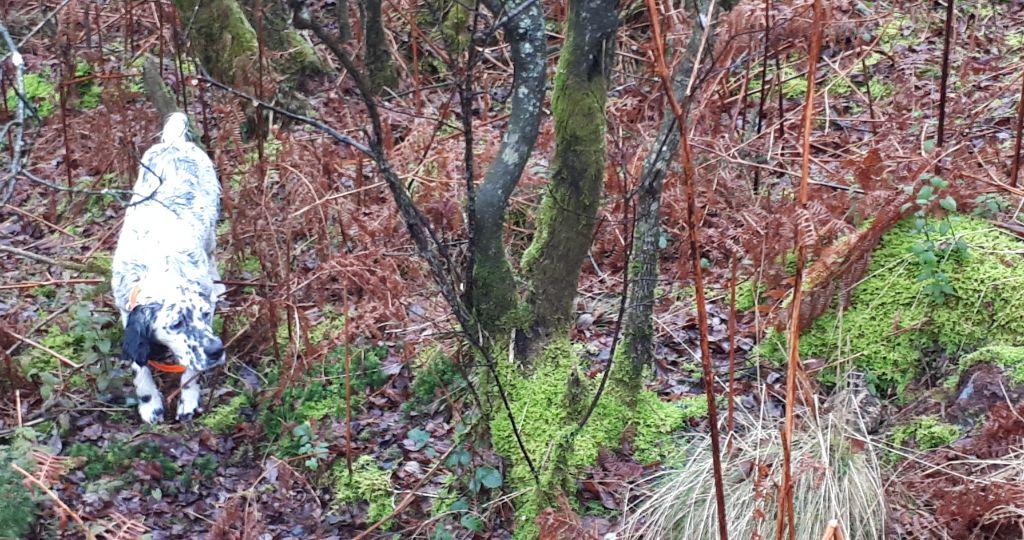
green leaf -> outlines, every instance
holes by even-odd
[[[430,439],[430,433],[420,428],[416,428],[411,430],[407,433],[407,437],[414,443],[412,450],[419,450],[426,446],[426,445]]]
[[[503,482],[503,478],[501,472],[492,467],[486,466],[477,469],[475,473],[475,478],[481,482],[486,488],[493,489],[500,487]]]
[[[464,511],[469,509],[469,504],[467,498],[460,498],[450,505],[450,511]]]
[[[957,206],[956,202],[950,195],[940,200],[940,206],[945,210],[949,212],[956,212]]]
[[[450,468],[461,465],[464,466],[470,463],[471,456],[469,452],[463,448],[460,447],[453,450],[446,460],[446,466]]]
[[[474,532],[482,532],[484,523],[477,515],[465,513],[460,520],[460,523],[467,529]]]
[[[453,540],[453,535],[445,529],[445,525],[438,523],[435,528],[431,535],[431,540]]]

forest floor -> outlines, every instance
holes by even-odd
[[[450,319],[371,164],[302,125],[276,123],[263,141],[250,139],[243,104],[173,65],[169,6],[97,3],[42,0],[13,6],[5,22],[16,37],[27,35],[47,14],[61,10],[20,48],[26,62],[26,89],[39,114],[24,130],[31,147],[24,168],[55,187],[20,177],[13,198],[0,212],[0,242],[40,257],[0,256],[0,465],[0,488],[11,489],[23,479],[5,466],[15,461],[51,481],[56,495],[96,534],[127,539],[147,530],[154,538],[353,538],[384,517],[388,521],[369,537],[502,538],[512,534],[513,497],[500,495],[504,462],[480,435],[479,413],[458,373],[463,356]],[[735,347],[739,378],[731,400],[776,419],[783,415],[784,368],[751,353],[781,312],[777,302],[790,286],[785,263],[795,227],[810,224],[819,240],[818,255],[869,220],[908,184],[938,163],[953,186],[936,187],[933,208],[951,196],[962,214],[974,213],[1022,238],[1024,225],[1015,212],[1024,193],[1006,185],[1024,62],[1024,2],[958,2],[944,148],[935,149],[945,7],[930,3],[832,3],[819,74],[819,100],[813,136],[813,212],[798,214],[792,201],[800,163],[799,122],[806,86],[807,4],[775,6],[767,101],[759,104],[762,28],[741,32],[763,16],[758,5],[742,3],[726,22],[718,66],[702,90],[693,139],[700,175],[712,356],[720,377],[727,377],[730,349]],[[108,265],[124,210],[116,194],[86,194],[103,189],[130,189],[141,153],[154,142],[160,120],[141,91],[141,54],[165,52],[164,79],[179,94],[184,91],[226,188],[218,251],[228,292],[218,319],[231,360],[204,377],[206,413],[193,423],[140,424],[129,375],[119,358],[120,325],[105,280],[76,264]],[[990,525],[952,513],[942,511],[949,477],[929,483],[922,463],[949,462],[984,436],[993,459],[1018,448],[1024,427],[1012,414],[966,419],[946,414],[961,388],[958,363],[946,350],[928,349],[921,368],[895,386],[876,381],[883,419],[875,434],[918,458],[885,463],[889,536],[911,538],[968,538]],[[623,195],[632,189],[664,106],[647,62],[647,21],[641,12],[626,18],[609,112],[609,171],[602,217],[580,286],[573,338],[596,378],[608,364],[624,267]],[[437,230],[463,258],[461,140],[450,87],[429,85],[444,79],[442,62],[435,58],[414,75],[402,64],[402,93],[384,100],[391,156]],[[666,185],[654,369],[649,384],[663,399],[691,404],[695,412],[679,438],[708,430],[692,283],[687,265],[682,187],[674,179]],[[661,463],[637,463],[624,449],[613,449],[579,479],[573,513],[593,536],[615,530],[637,477],[662,470]],[[504,125],[511,73],[504,50],[495,47],[478,80],[476,135],[480,162],[492,160]],[[555,137],[547,120],[509,214],[509,250],[519,255],[527,244]],[[364,124],[349,79],[331,76],[305,82],[300,101],[323,122],[357,138]],[[25,519],[28,537],[81,537],[68,514],[37,493],[0,508],[0,526]],[[735,333],[729,330],[732,261],[737,260],[739,311]],[[1024,493],[1002,493],[1014,511],[1024,512]],[[678,35],[690,26],[681,15],[665,20]],[[991,379],[1019,397],[1011,379],[994,372]],[[815,373],[834,359],[804,358]],[[160,376],[166,395],[172,394],[177,376]],[[5,61],[2,91],[10,89],[10,61]],[[827,381],[813,388],[824,398],[833,388]],[[346,362],[350,363],[351,398],[346,400]],[[764,127],[755,128],[758,106],[763,107]],[[0,119],[11,119],[10,97]],[[388,27],[403,27],[396,12]]]

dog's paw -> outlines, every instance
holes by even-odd
[[[191,393],[183,391],[179,399],[177,409],[177,420],[181,422],[188,422],[192,420],[203,411],[199,399],[198,392]]]
[[[138,408],[140,416],[144,422],[151,424],[161,423],[164,419],[164,409],[162,404],[162,400],[152,399],[145,403],[140,403]]]

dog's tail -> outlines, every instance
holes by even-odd
[[[186,114],[179,112],[174,112],[168,116],[163,128],[161,139],[161,143],[170,143],[187,142],[189,139],[189,122]]]

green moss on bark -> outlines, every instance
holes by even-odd
[[[237,0],[205,0],[199,4],[199,0],[174,0],[181,20],[191,20],[194,12],[195,16],[192,24],[191,37],[201,62],[214,78],[229,84],[238,85],[241,81],[243,72],[252,66],[258,54],[257,37],[244,12]],[[195,9],[198,2],[199,8]]]
[[[607,81],[601,64],[605,51],[586,50],[584,40],[596,40],[584,34],[597,31],[589,26],[588,16],[599,17],[603,15],[588,13],[572,15],[555,78],[552,99],[552,115],[554,119],[556,150],[552,165],[552,178],[547,186],[538,214],[533,242],[523,255],[522,265],[531,282],[530,304],[534,312],[535,323],[541,331],[557,330],[568,322],[581,266],[588,251],[602,192],[605,166],[605,112]],[[570,6],[570,9],[587,9],[591,6]]]

